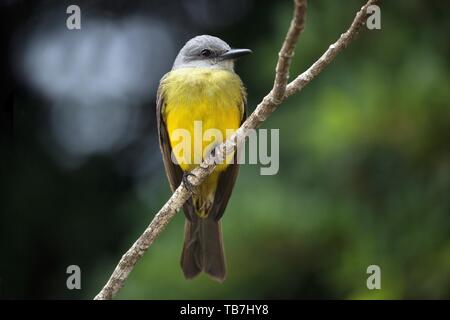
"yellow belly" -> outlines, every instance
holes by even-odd
[[[175,159],[184,171],[190,171],[198,165],[217,143],[221,143],[239,127],[242,119],[243,113],[245,94],[240,78],[233,72],[223,70],[203,68],[185,68],[172,71],[165,76],[161,83],[162,92],[165,104],[162,115],[167,127],[169,138]],[[226,169],[227,163],[217,165],[216,172]]]

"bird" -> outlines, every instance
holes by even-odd
[[[184,239],[180,263],[185,279],[191,279],[203,272],[220,283],[226,279],[226,266],[221,227],[221,220],[232,192],[239,170],[236,151],[228,156],[227,160],[231,157],[234,161],[225,161],[217,165],[212,174],[194,191],[187,177],[215,147],[237,130],[246,118],[247,93],[241,78],[234,72],[235,60],[251,53],[251,49],[240,49],[232,48],[224,41],[217,37],[209,35],[199,35],[189,40],[180,50],[174,61],[172,69],[161,78],[157,92],[156,113],[158,136],[165,170],[172,193],[182,182],[193,193],[183,206],[185,216]],[[216,137],[196,136],[192,144],[192,137],[197,134],[198,123],[203,133],[213,129]],[[180,133],[187,135],[186,141],[180,142]],[[191,143],[179,152],[180,146],[187,141]]]

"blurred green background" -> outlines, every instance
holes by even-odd
[[[191,281],[184,280],[179,265],[183,234],[184,215],[178,214],[137,265],[119,294],[118,299],[314,298],[337,299],[359,299],[450,298],[450,160],[449,21],[446,14],[450,8],[446,1],[401,1],[381,2],[382,30],[363,30],[356,40],[336,58],[333,63],[300,93],[288,99],[262,127],[280,129],[280,170],[276,176],[261,176],[257,165],[243,165],[235,189],[223,219],[223,229],[229,276],[221,285],[203,275]],[[170,194],[157,144],[154,120],[154,90],[140,108],[148,121],[139,134],[148,143],[153,162],[144,180],[118,170],[119,165],[134,166],[133,155],[140,153],[139,144],[89,156],[78,164],[65,166],[53,156],[55,150],[45,128],[49,124],[47,100],[19,81],[14,88],[14,133],[1,144],[0,207],[0,298],[93,298],[107,280],[121,256],[141,233]],[[292,1],[250,1],[245,13],[232,23],[216,26],[188,25],[189,32],[177,40],[170,59],[188,38],[196,34],[213,33],[235,46],[252,48],[254,55],[239,62],[237,70],[248,88],[250,111],[271,88],[277,55],[292,14]],[[348,26],[364,1],[321,1],[309,1],[306,27],[298,45],[291,73],[294,77],[311,65]],[[78,264],[82,271],[82,290],[66,290],[66,266]],[[380,265],[382,290],[367,290],[367,266]],[[19,10],[18,28],[30,17]],[[156,1],[147,6],[148,11],[161,4]],[[108,9],[113,13],[124,8],[118,5]],[[166,10],[177,8],[177,2]]]

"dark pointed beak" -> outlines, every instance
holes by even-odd
[[[249,49],[230,49],[230,50],[224,53],[219,56],[222,60],[235,59],[236,59],[249,54],[253,52]]]

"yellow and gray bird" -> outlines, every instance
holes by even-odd
[[[175,60],[172,70],[161,78],[157,96],[157,121],[160,146],[166,173],[173,192],[182,181],[189,187],[188,175],[218,143],[223,142],[230,134],[238,129],[246,117],[246,90],[240,78],[234,71],[234,62],[238,58],[252,52],[248,49],[233,49],[224,41],[214,36],[202,35],[189,40],[180,51]],[[227,161],[217,165],[215,170],[193,194],[183,207],[186,219],[185,226],[185,236],[181,259],[181,267],[186,278],[191,279],[202,271],[221,283],[226,278],[226,267],[220,221],[232,192],[238,172],[239,166],[236,160],[237,152],[231,155],[234,161]],[[177,152],[172,151],[179,149],[180,139],[180,132],[185,133],[192,137],[189,147]],[[198,139],[198,123],[203,132],[212,129],[221,134],[203,135]],[[195,147],[193,141],[200,141],[200,147]]]

